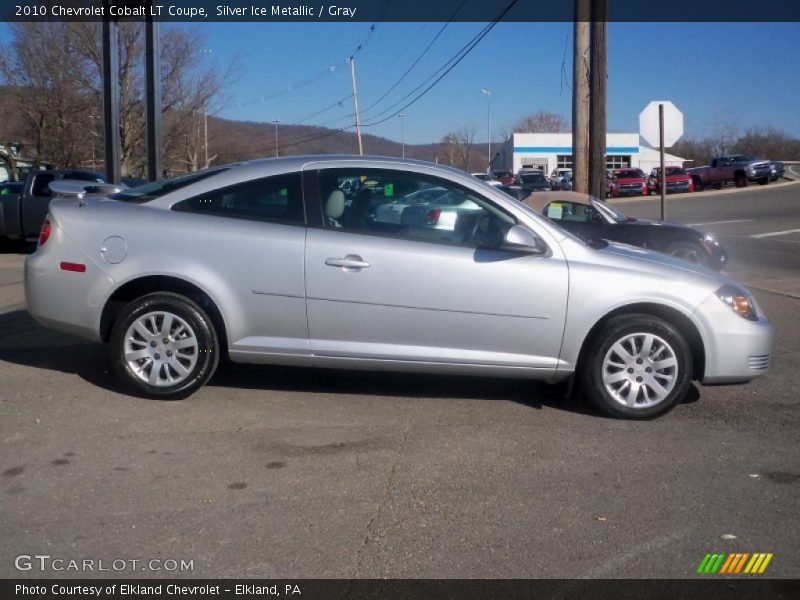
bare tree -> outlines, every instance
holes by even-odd
[[[68,167],[80,164],[88,147],[84,135],[88,125],[86,118],[91,102],[91,97],[75,86],[70,72],[63,66],[63,49],[51,40],[63,40],[69,36],[68,26],[61,23],[14,23],[9,26],[12,33],[12,41],[0,51],[0,75],[14,95],[15,110],[27,135],[33,158],[50,161]]]
[[[100,23],[87,22],[71,23],[34,23],[12,24],[12,41],[0,51],[0,76],[17,91],[19,111],[27,123],[25,128],[39,158],[50,160],[63,167],[87,162],[90,144],[85,132],[94,132],[93,118],[102,115],[102,52]],[[194,170],[206,166],[203,135],[198,135],[198,123],[219,104],[227,84],[234,78],[237,61],[232,61],[225,69],[215,65],[202,65],[200,50],[205,39],[195,29],[163,28],[162,32],[161,81],[165,165],[178,170]],[[119,66],[121,164],[123,175],[140,175],[144,173],[146,161],[144,143],[144,28],[142,23],[122,22],[119,27]]]
[[[474,139],[476,134],[474,126],[462,126],[456,130],[446,133],[440,141],[438,154],[441,163],[454,166],[468,172],[471,170],[473,154]]]
[[[733,152],[733,148],[739,135],[738,125],[733,119],[724,115],[716,117],[711,127],[709,136],[706,138],[711,145],[711,152],[713,156],[724,156]]]
[[[569,131],[569,124],[566,118],[562,115],[555,113],[541,110],[533,114],[524,117],[517,121],[512,128],[512,132],[529,133],[557,133]]]

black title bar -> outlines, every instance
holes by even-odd
[[[317,0],[274,0],[46,0],[0,0],[0,20],[13,22],[57,20],[64,21],[97,21],[106,18],[142,21],[148,17],[167,22],[434,22],[453,20],[457,22],[488,22],[494,20],[509,4],[513,5],[502,21],[521,22],[565,22],[573,20],[573,0],[344,0],[333,2]],[[762,2],[747,0],[683,0],[658,1],[645,0],[609,0],[607,21],[616,22],[800,22],[800,0],[769,0]]]

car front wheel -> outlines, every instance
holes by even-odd
[[[147,397],[168,400],[181,399],[191,394],[207,382],[213,374],[219,362],[219,342],[211,320],[201,307],[188,298],[172,293],[153,293],[134,300],[123,308],[113,327],[111,339],[112,362],[117,375],[126,387]]]
[[[667,321],[651,315],[637,314],[617,316],[609,320],[594,339],[582,365],[580,376],[589,399],[601,410],[612,417],[632,419],[651,419],[668,412],[685,396],[691,383],[692,363],[691,350],[681,333]]]

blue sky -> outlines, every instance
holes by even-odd
[[[672,100],[684,113],[686,134],[703,136],[720,120],[737,123],[741,130],[751,126],[773,126],[800,137],[800,74],[797,60],[800,36],[799,23],[610,23],[608,31],[608,131],[638,131],[638,114],[650,100]],[[466,124],[476,127],[477,139],[486,139],[486,100],[479,90],[492,88],[491,109],[493,136],[520,117],[540,109],[571,115],[571,23],[501,23],[439,84],[405,113],[405,138],[408,143],[436,142],[449,130]],[[222,65],[239,53],[241,78],[229,89],[230,105],[219,113],[222,117],[260,121],[294,122],[350,94],[349,69],[342,62],[368,34],[370,23],[328,24],[211,23],[194,26],[207,38],[202,60]],[[356,59],[361,109],[378,99],[402,74],[443,25],[439,23],[380,23]],[[386,100],[362,117],[365,123],[428,77],[484,26],[479,23],[451,23],[421,62]],[[291,87],[338,63],[336,70],[307,86],[262,102],[257,99]],[[396,119],[364,131],[400,140],[400,122]],[[307,123],[323,123],[352,112],[351,98],[342,106],[318,115]],[[330,126],[344,126],[348,121],[338,121]],[[0,39],[8,37],[3,26]],[[567,78],[562,80],[562,62]]]

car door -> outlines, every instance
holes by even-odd
[[[516,219],[489,200],[450,181],[421,172],[353,167],[327,168],[324,164],[307,166],[317,177],[320,202],[317,211],[319,226],[309,228],[306,249],[306,291],[310,345],[313,355],[436,363],[481,364],[552,369],[556,366],[563,332],[567,295],[567,268],[559,249],[540,255],[500,250],[494,242]],[[377,181],[371,192],[379,201],[394,202],[427,187],[443,187],[467,194],[476,204],[476,210],[460,212],[452,226],[439,230],[431,220],[441,215],[432,208],[426,222],[408,226],[365,221],[346,214],[353,206],[342,206],[338,183],[352,177]]]
[[[202,268],[218,282],[218,294],[229,294],[238,309],[228,316],[227,330],[230,353],[243,361],[259,361],[258,355],[309,355],[305,297],[304,261],[306,228],[300,172],[273,175],[212,189],[176,203],[171,209],[180,214],[173,235],[182,237],[185,248],[196,248],[196,252],[203,256]]]

